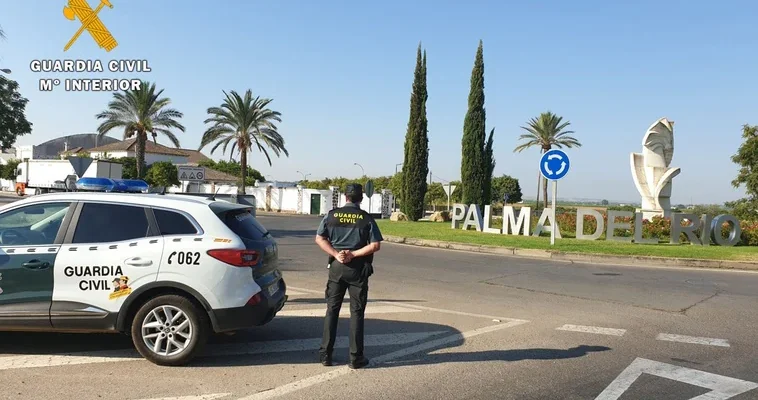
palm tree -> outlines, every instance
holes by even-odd
[[[1,26],[0,29],[0,39],[5,39],[6,37],[4,32]]]
[[[581,143],[575,138],[569,135],[574,133],[573,131],[565,130],[571,123],[567,121],[563,123],[563,118],[549,111],[540,114],[538,118],[531,118],[527,127],[520,127],[529,133],[520,135],[519,140],[527,140],[515,148],[513,152],[520,152],[525,149],[537,146],[541,149],[541,154],[550,150],[554,147],[559,148],[564,148],[581,147]],[[544,182],[543,192],[544,198],[544,207],[548,208],[547,183],[547,179],[543,178]],[[537,209],[539,206],[539,188],[541,181],[541,173],[538,174]]]
[[[96,115],[97,119],[105,119],[98,128],[98,138],[102,137],[115,128],[124,128],[124,140],[136,136],[136,149],[135,154],[138,179],[144,177],[145,155],[145,149],[148,132],[152,135],[154,141],[157,142],[156,136],[160,133],[167,137],[176,147],[180,147],[179,140],[170,130],[174,128],[184,132],[186,128],[176,120],[183,117],[182,113],[175,109],[166,107],[171,103],[170,98],[160,97],[164,90],[162,89],[156,92],[156,84],[143,81],[138,89],[113,93],[113,99],[108,105],[108,109]]]
[[[211,150],[211,154],[222,145],[224,154],[231,143],[231,154],[236,150],[240,153],[241,175],[241,183],[238,187],[238,194],[244,194],[247,171],[247,153],[256,148],[265,155],[270,165],[273,165],[267,147],[278,157],[282,153],[289,156],[282,137],[279,133],[274,121],[281,122],[281,113],[267,108],[273,100],[267,98],[253,97],[252,91],[248,89],[243,98],[235,91],[228,93],[224,91],[226,97],[220,107],[211,107],[206,111],[212,116],[205,120],[205,124],[214,123],[204,132],[198,151],[211,143],[216,142]]]

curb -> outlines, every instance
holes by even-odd
[[[652,266],[659,267],[663,266],[744,270],[758,271],[758,262],[672,258],[649,256],[628,256],[608,255],[593,253],[577,253],[548,250],[514,248],[468,244],[392,236],[383,236],[387,242],[422,247],[426,247],[475,252],[490,254],[540,259],[595,264],[609,264],[629,266]]]

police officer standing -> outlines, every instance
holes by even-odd
[[[349,367],[354,369],[361,368],[369,364],[369,360],[364,355],[364,315],[367,302],[369,276],[373,273],[373,254],[380,249],[380,243],[383,239],[377,224],[371,215],[359,207],[363,197],[363,190],[361,184],[348,184],[346,192],[346,203],[343,207],[331,210],[322,220],[316,235],[316,242],[329,256],[329,268],[326,292],[327,309],[324,323],[323,338],[319,353],[321,363],[326,366],[332,366],[332,356],[336,335],[338,319],[345,292],[349,291],[350,301],[350,337],[349,341],[350,355]]]

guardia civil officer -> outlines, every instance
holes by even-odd
[[[354,369],[361,368],[369,364],[369,360],[364,355],[364,316],[367,300],[369,276],[373,273],[373,254],[380,249],[380,243],[383,239],[375,220],[359,206],[364,196],[361,184],[349,184],[346,191],[346,203],[343,207],[331,210],[323,219],[317,231],[316,242],[329,256],[329,269],[326,290],[327,309],[324,323],[322,344],[319,351],[321,363],[326,366],[332,366],[332,356],[336,335],[338,319],[345,292],[349,291],[350,301],[350,337],[349,341],[350,357],[349,367]]]

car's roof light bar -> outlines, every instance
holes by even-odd
[[[130,179],[119,179],[101,178],[85,177],[78,180],[75,185],[77,190],[82,191],[107,192],[130,193],[147,193],[149,189],[149,185],[144,180]]]

